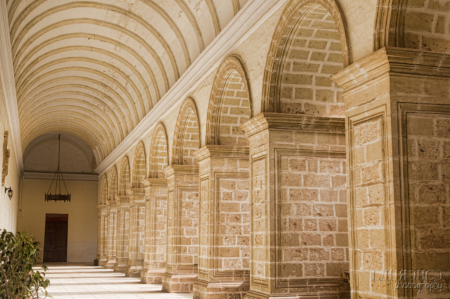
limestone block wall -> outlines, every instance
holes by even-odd
[[[166,270],[162,282],[164,291],[173,292],[192,292],[194,282],[197,277],[198,263],[199,239],[199,213],[198,166],[190,165],[174,165],[166,168],[165,173],[168,180],[167,237],[166,266]]]
[[[118,214],[117,225],[117,244],[116,248],[117,252],[116,255],[117,263],[114,268],[114,270],[119,271],[124,271],[128,265],[129,249],[129,237],[130,221],[129,204],[129,200],[128,196],[117,196]]]
[[[239,146],[210,145],[200,149],[196,154],[199,160],[200,172],[200,231],[199,276],[194,288],[194,298],[231,297],[242,297],[249,288],[250,260],[250,194],[248,148]]]
[[[340,38],[340,34],[330,13],[324,8],[320,6],[315,6],[302,18],[299,24],[291,24],[285,28],[282,39],[288,43],[281,43],[278,51],[286,56],[280,61],[282,67],[280,105],[279,111],[283,113],[303,113],[317,115],[340,117],[344,116],[343,102],[340,96],[342,90],[331,81],[330,76],[343,68],[344,63]]]
[[[145,215],[146,219],[145,224],[145,239],[144,244],[145,248],[144,267],[141,277],[141,281],[148,283],[162,283],[162,276],[165,271],[166,260],[167,240],[167,179],[148,179],[144,181],[146,206]]]

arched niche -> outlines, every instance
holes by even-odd
[[[103,205],[105,205],[108,199],[108,184],[107,175],[104,175],[101,180],[100,200],[100,204]]]
[[[200,136],[199,123],[197,111],[194,101],[190,98],[187,98],[183,103],[180,109],[174,134],[172,154],[172,165],[192,165],[196,163],[196,159],[193,153],[200,148]]]
[[[130,168],[128,156],[125,156],[122,161],[120,169],[120,180],[119,191],[119,195],[126,195],[127,190],[130,188]]]
[[[111,201],[115,201],[115,199],[118,194],[118,178],[117,169],[115,165],[111,173],[110,190],[110,199]]]
[[[164,178],[163,169],[168,166],[169,162],[169,157],[167,137],[166,131],[164,126],[162,123],[158,123],[153,132],[151,142],[149,162],[149,177],[154,178]]]
[[[132,184],[133,188],[139,188],[141,181],[143,181],[146,177],[147,170],[146,169],[146,155],[144,145],[141,141],[136,148],[135,154],[134,156],[133,171],[132,180],[133,180]]]
[[[213,145],[235,145],[248,146],[248,141],[244,131],[240,130],[240,125],[246,122],[252,117],[250,90],[246,74],[242,63],[237,56],[232,56],[225,59],[220,65],[215,77],[212,88],[208,109],[206,136],[206,143]]]
[[[415,49],[434,52],[445,53],[450,53],[450,29],[448,25],[449,17],[448,12],[450,8],[450,2],[437,0],[423,1],[387,0],[378,0],[374,32],[374,51],[387,46]]]
[[[304,114],[317,116],[344,117],[344,105],[341,95],[341,90],[329,77],[347,66],[349,62],[347,42],[342,17],[335,1],[327,0],[298,0],[290,2],[283,12],[272,39],[267,59],[263,82],[262,107],[262,112],[270,112],[296,114]]]

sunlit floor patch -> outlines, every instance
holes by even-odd
[[[46,278],[50,279],[50,285],[48,289],[49,295],[56,299],[81,298],[100,298],[104,299],[129,298],[182,299],[189,299],[193,298],[192,294],[170,294],[161,291],[161,285],[147,284],[140,283],[140,279],[127,277],[122,273],[114,272],[113,270],[87,265],[64,263],[47,264],[49,269],[46,273]]]

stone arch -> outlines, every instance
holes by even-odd
[[[105,205],[108,199],[108,183],[107,176],[106,174],[102,177],[101,184],[100,200],[100,204],[102,205]]]
[[[149,162],[149,177],[154,178],[165,178],[163,170],[169,163],[168,145],[168,141],[166,131],[164,125],[160,122],[155,128],[152,136],[151,143]]]
[[[293,0],[285,8],[275,30],[267,58],[263,82],[262,101],[262,112],[269,112],[299,114],[306,114],[319,116],[344,117],[344,109],[340,94],[342,90],[330,80],[331,75],[337,72],[349,64],[348,49],[344,21],[335,1],[329,0]]]
[[[172,165],[192,165],[196,163],[196,159],[193,153],[200,148],[200,133],[198,115],[195,103],[192,98],[186,98],[181,107],[177,120],[174,136],[172,154]]]
[[[125,156],[122,161],[121,165],[120,182],[119,191],[119,195],[126,195],[127,190],[130,188],[130,168],[128,156]]]
[[[219,67],[213,83],[208,109],[206,136],[206,144],[210,145],[239,145],[248,146],[248,141],[246,137],[245,132],[240,129],[240,125],[247,121],[252,117],[251,100],[249,85],[244,67],[240,59],[236,56],[232,56],[225,59]]]
[[[115,165],[111,173],[111,182],[110,187],[111,185],[110,192],[110,199],[111,201],[115,201],[115,198],[118,194],[118,178],[117,169]]]
[[[424,1],[390,0],[378,0],[377,7],[377,12],[375,21],[374,38],[374,51],[386,46],[416,49],[427,51],[446,53],[450,53],[450,29],[448,25],[449,19],[450,2],[434,0]]]
[[[139,188],[140,186],[141,181],[142,181],[147,178],[146,177],[147,170],[146,169],[146,157],[145,148],[143,142],[140,142],[136,148],[134,157],[133,168],[132,181],[133,179],[132,186],[134,188]]]

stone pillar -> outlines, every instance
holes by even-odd
[[[352,298],[448,298],[450,291],[448,287],[441,291],[430,291],[424,287],[419,296],[416,289],[401,287],[396,290],[396,280],[385,281],[384,271],[394,271],[401,283],[418,282],[431,283],[431,277],[426,281],[420,276],[413,280],[412,271],[423,270],[437,270],[443,273],[442,280],[436,272],[430,272],[438,284],[450,285],[450,203],[449,199],[450,175],[450,61],[448,55],[401,48],[383,48],[355,63],[333,76],[333,80],[343,88],[346,111],[346,128],[350,238],[350,271]],[[410,271],[407,277],[403,275],[405,270]]]
[[[250,289],[244,298],[343,298],[347,290],[343,280],[343,272],[349,268],[347,256],[348,237],[347,224],[347,208],[345,200],[345,134],[344,119],[295,114],[262,113],[240,126],[249,136],[250,147],[251,221],[251,239]]]
[[[100,224],[99,226],[100,234],[100,238],[98,241],[98,252],[99,266],[105,266],[108,260],[107,253],[107,236],[108,238],[107,230],[108,226],[107,207],[106,205],[98,205],[97,207],[99,211],[98,212]]]
[[[104,236],[103,227],[103,210],[105,206],[103,205],[97,205],[98,213],[97,228],[97,255],[96,259],[100,262],[102,258],[103,246],[103,234]]]
[[[130,197],[129,210],[130,208],[129,246],[128,265],[125,274],[130,277],[140,277],[143,268],[144,256],[144,241],[145,219],[145,190],[142,188],[132,188],[127,191],[127,193]]]
[[[200,174],[200,198],[199,239],[200,245],[198,278],[194,286],[194,298],[204,299],[221,298],[243,298],[245,293],[249,289],[250,267],[250,206],[249,183],[249,148],[240,146],[209,145],[198,150],[195,154],[199,162]]]
[[[106,268],[113,269],[117,264],[116,258],[117,240],[117,205],[115,201],[109,201],[108,199],[107,203],[108,227],[107,226],[108,235],[108,239],[106,240],[107,252],[107,262],[105,266]]]
[[[168,182],[168,205],[166,268],[163,278],[163,291],[170,292],[192,292],[194,283],[197,278],[198,264],[198,221],[199,207],[198,184],[199,180],[198,171],[198,166],[188,165],[173,165],[164,169]]]
[[[117,220],[118,224],[117,231],[118,234],[117,239],[117,262],[114,268],[115,271],[124,272],[128,266],[129,246],[129,196],[116,196],[118,218]]]
[[[167,199],[168,195],[167,186],[167,179],[150,178],[143,181],[142,185],[145,190],[145,215],[146,219],[145,224],[145,249],[144,266],[141,275],[141,281],[145,283],[154,284],[162,284],[162,278],[165,271],[167,242]]]

